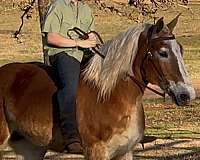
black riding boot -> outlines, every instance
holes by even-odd
[[[76,123],[75,116],[74,114],[70,115],[67,115],[67,117],[59,119],[61,120],[61,130],[64,140],[66,146],[65,149],[70,153],[77,154],[81,154],[83,153],[83,149],[81,145],[81,141],[79,133],[77,127],[78,129],[78,127]]]

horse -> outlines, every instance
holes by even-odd
[[[100,52],[105,55],[104,59],[98,55],[94,55],[90,60],[82,72],[77,96],[76,117],[84,151],[85,158],[89,160],[133,160],[132,150],[134,146],[144,138],[145,122],[144,112],[142,100],[146,86],[150,83],[157,85],[171,97],[173,102],[179,106],[187,105],[195,96],[195,91],[190,82],[188,73],[185,67],[183,59],[183,49],[180,43],[176,41],[173,31],[177,23],[179,15],[166,25],[162,17],[154,24],[141,24],[130,28],[126,31],[109,40],[100,48]],[[63,152],[64,148],[63,141],[60,130],[58,111],[56,105],[55,97],[57,89],[56,81],[53,77],[53,73],[50,66],[38,63],[12,63],[4,65],[0,69],[0,146],[2,147],[8,144],[13,148],[16,153],[22,155],[25,160],[43,160],[48,149],[59,152]]]

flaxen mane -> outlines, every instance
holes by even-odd
[[[132,69],[131,69],[133,62],[138,50],[138,42],[141,32],[146,31],[149,27],[148,23],[143,25],[139,25],[135,27],[131,28],[127,31],[120,34],[116,37],[111,40],[107,41],[101,48],[100,50],[102,54],[106,55],[105,59],[102,59],[99,55],[95,55],[90,61],[84,72],[83,71],[84,76],[84,80],[88,82],[92,82],[93,85],[99,89],[99,97],[101,98],[105,98],[110,96],[112,90],[116,85],[119,79],[123,78],[128,74],[126,73],[132,74]]]

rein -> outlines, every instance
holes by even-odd
[[[101,44],[96,45],[97,49],[94,47],[92,47],[92,51],[96,54],[98,54],[101,58],[105,59],[105,55],[104,55],[98,51],[100,50],[98,50],[103,43],[104,45],[104,43],[101,37],[97,32],[93,31],[91,31],[87,33],[80,29],[80,28],[75,27],[69,30],[68,29],[67,35],[72,39],[70,32],[75,32],[80,38],[85,40],[89,38],[88,34],[90,33],[94,33],[97,37],[99,40]],[[148,89],[156,94],[165,98],[165,93],[166,92],[162,93],[148,86],[147,85],[146,81],[142,75],[143,79],[143,81],[146,83],[143,83],[139,81],[133,76],[129,74],[128,75],[132,81],[136,83],[136,84],[140,89],[143,93],[143,87]],[[158,74],[161,80],[168,83],[166,79],[165,78],[163,73],[159,71],[152,59],[155,56],[151,53],[150,48],[148,48],[145,57],[142,62],[142,65],[146,59],[150,57],[151,63],[152,63],[154,68]],[[152,41],[170,40],[175,39],[175,37],[173,36],[169,37],[161,37],[152,39],[148,38],[147,44],[149,45],[147,46],[151,46]],[[150,33],[147,34],[151,36],[147,36],[150,37],[151,37],[153,30],[152,30],[153,25],[149,30],[150,30]]]
[[[145,84],[144,84],[137,80],[134,76],[128,75],[131,79],[133,81],[138,85],[141,90],[142,90],[142,87],[140,86],[142,86],[157,94],[160,96],[161,96],[165,98],[165,93],[162,93],[150,87]]]
[[[100,35],[95,31],[91,31],[87,33],[80,29],[81,28],[75,27],[73,28],[68,30],[67,34],[70,39],[72,39],[71,34],[70,36],[70,32],[72,32],[72,31],[76,33],[78,36],[79,34],[80,39],[81,39],[85,40],[89,38],[88,34],[92,33],[96,35],[99,40],[101,44],[98,44],[96,45],[97,49],[94,47],[92,47],[92,51],[97,54],[104,59],[105,57],[105,55],[104,55],[98,51],[98,50],[103,43],[104,45],[104,43]]]

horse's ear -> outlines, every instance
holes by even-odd
[[[180,12],[171,22],[167,24],[167,26],[170,30],[172,33],[178,21],[178,19],[181,14]]]
[[[163,29],[164,25],[163,17],[161,18],[157,21],[155,25],[156,27],[156,33],[158,33]]]

